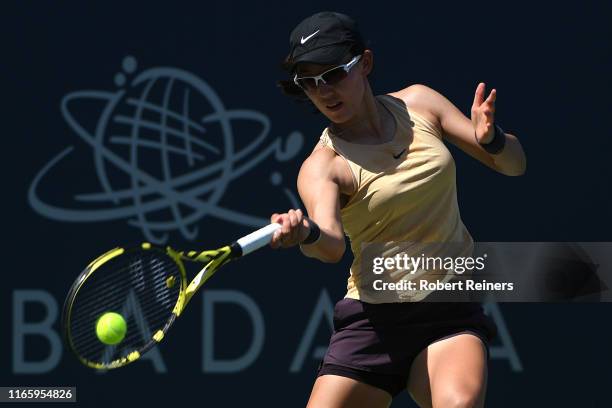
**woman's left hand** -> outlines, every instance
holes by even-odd
[[[479,83],[476,89],[474,100],[471,110],[471,119],[475,132],[477,141],[481,144],[487,144],[493,140],[495,133],[494,119],[495,109],[496,91],[494,88],[485,100],[485,92],[486,88],[485,83]]]

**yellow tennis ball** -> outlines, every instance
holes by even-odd
[[[100,316],[96,323],[96,335],[101,342],[108,345],[114,345],[119,343],[124,339],[127,329],[127,325],[125,319],[120,314],[113,312],[107,312]]]

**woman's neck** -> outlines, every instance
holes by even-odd
[[[348,141],[352,141],[367,142],[367,144],[375,144],[387,142],[389,135],[388,116],[391,116],[373,94],[368,84],[359,111],[350,121],[340,124],[332,123],[330,126],[331,131],[336,135]]]

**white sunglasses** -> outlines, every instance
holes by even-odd
[[[340,65],[330,69],[316,76],[308,76],[298,77],[296,73],[294,79],[294,83],[301,88],[307,90],[315,89],[319,86],[319,82],[330,85],[336,84],[345,78],[354,65],[361,59],[361,55],[359,55],[354,57],[351,61],[346,64]]]

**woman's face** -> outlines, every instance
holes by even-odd
[[[361,58],[351,69],[346,77],[333,85],[327,84],[320,82],[318,87],[305,89],[305,93],[314,104],[320,112],[324,114],[329,120],[337,124],[341,124],[349,122],[359,114],[363,99],[367,81],[367,76],[371,69],[372,56],[370,51],[366,50]],[[298,66],[297,72],[298,76],[315,76],[336,67],[338,65],[323,65],[307,63],[303,63]]]

